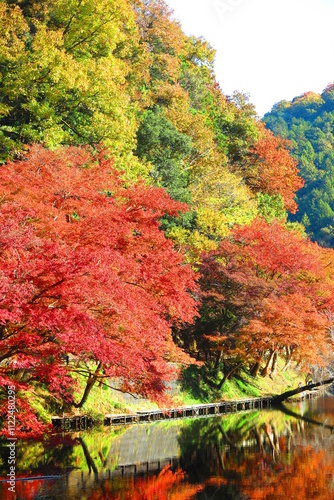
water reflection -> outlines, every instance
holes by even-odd
[[[263,412],[241,417],[236,415],[232,417],[204,423],[194,422],[182,432],[180,437],[183,453],[193,450],[192,461],[188,468],[191,480],[200,482],[205,485],[204,493],[196,498],[289,499],[327,499],[334,498],[333,488],[334,474],[334,430],[333,401],[326,403],[321,401],[318,408],[313,403],[313,408],[302,403],[292,407],[282,407],[282,411]],[[197,443],[193,437],[197,434]]]
[[[104,428],[90,432],[54,438],[48,443],[19,443],[17,447],[17,476],[38,477],[30,481],[16,481],[16,498],[32,500],[39,499],[139,499],[233,499],[334,499],[334,398],[282,406],[281,410],[248,412],[212,418],[141,425],[115,429]],[[6,467],[8,450],[4,445],[1,449],[2,478],[7,474]],[[0,499],[14,499],[3,482],[0,486]]]

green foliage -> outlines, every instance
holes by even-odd
[[[141,50],[138,43],[134,13],[126,0],[110,0],[78,2],[71,0],[46,0],[42,2],[1,2],[0,7],[0,35],[1,39],[0,60],[1,70],[0,107],[0,158],[2,162],[26,143],[40,142],[52,149],[62,144],[97,144],[103,141],[106,146],[112,146],[115,159],[123,158],[123,169],[127,157],[133,148],[136,128],[136,106],[131,97],[140,76],[140,67]]]
[[[237,375],[228,379],[221,390],[214,389],[207,384],[202,374],[207,372],[205,366],[191,366],[183,371],[181,382],[181,391],[180,395],[183,404],[193,404],[225,400],[233,400],[242,399],[246,397],[259,397],[282,393],[292,388],[297,387],[300,380],[304,380],[307,375],[293,367],[283,371],[285,361],[279,357],[278,360],[278,369],[276,375],[271,377],[262,377],[254,378],[247,369],[241,369]]]
[[[258,207],[258,214],[262,217],[269,223],[275,219],[286,220],[287,218],[287,213],[284,207],[284,203],[281,195],[276,195],[270,196],[269,194],[260,192],[256,194],[256,200]]]
[[[215,79],[213,68],[215,52],[204,39],[186,36],[178,23],[174,21],[165,0],[146,0],[133,2],[129,0],[7,0],[0,3],[0,163],[20,156],[26,144],[40,143],[51,150],[63,145],[89,145],[98,150],[101,144],[128,182],[143,177],[147,183],[162,187],[175,199],[188,204],[190,209],[179,217],[163,216],[160,226],[196,269],[204,251],[215,250],[235,226],[247,225],[258,215],[270,223],[273,219],[287,220],[284,188],[289,188],[292,199],[296,189],[286,174],[284,161],[276,162],[276,175],[269,160],[277,146],[270,136],[263,148],[263,155],[257,146],[265,141],[263,127],[247,95],[237,92],[226,98]],[[277,104],[267,123],[284,137],[291,138],[306,184],[299,197],[301,209],[298,215],[290,220],[289,227],[303,230],[302,221],[310,234],[328,244],[334,239],[334,189],[332,172],[334,139],[332,111],[334,92],[331,87],[321,96],[309,96],[293,103],[284,102]],[[219,396],[204,383],[199,367],[193,367],[184,375],[193,398],[207,401]],[[92,392],[85,408],[92,413],[101,412],[112,403],[124,412],[124,403],[115,401],[102,386]],[[226,395],[258,394],[260,390],[238,379],[226,381]],[[221,310],[207,311],[202,308],[202,320],[210,319],[214,325],[221,317]],[[225,330],[233,333],[235,318],[232,310],[226,310],[224,320]],[[82,217],[74,208],[69,216],[74,228],[82,223]],[[111,199],[116,195],[112,186],[105,194]],[[270,189],[276,176],[280,189]],[[49,402],[45,411],[49,412],[55,403]],[[47,414],[36,408],[46,420]],[[99,406],[100,395],[105,402]],[[133,229],[132,237],[139,234]],[[167,208],[162,204],[161,213]]]
[[[137,134],[137,146],[136,153],[139,159],[152,165],[152,176],[155,183],[162,186],[176,199],[187,202],[190,206],[190,213],[177,220],[164,219],[163,226],[167,234],[179,247],[186,248],[189,261],[198,260],[202,251],[215,248],[221,239],[227,236],[234,224],[244,224],[256,217],[256,206],[250,192],[236,167],[232,173],[233,152],[239,147],[246,156],[259,134],[254,109],[245,96],[237,94],[229,101],[223,94],[214,80],[213,67],[214,51],[203,39],[181,36],[179,28],[168,16],[162,4],[158,15],[157,2],[146,2],[146,8],[138,16],[138,22],[152,57],[151,81],[147,88],[151,106],[139,114],[140,124]],[[164,70],[159,66],[163,58]]]
[[[88,0],[84,2],[57,0],[30,1],[8,0],[0,4],[0,33],[3,43],[0,50],[1,77],[0,102],[0,162],[18,155],[24,144],[38,142],[52,149],[65,144],[103,144],[114,158],[115,164],[131,182],[142,176],[149,182],[165,188],[173,198],[189,203],[191,211],[178,221],[164,221],[166,232],[181,248],[186,246],[190,260],[197,260],[202,251],[214,248],[235,224],[248,224],[257,214],[257,206],[247,185],[243,167],[260,136],[260,128],[254,108],[245,95],[236,92],[229,99],[224,95],[215,81],[213,67],[215,52],[205,40],[186,36],[172,18],[167,4],[153,0],[135,3],[125,0]]]
[[[229,99],[227,113],[220,113],[214,118],[219,135],[221,140],[226,143],[227,153],[231,164],[235,167],[241,167],[246,160],[250,149],[257,141],[259,137],[259,131],[256,120],[256,114],[254,106],[249,101],[248,96],[239,92],[234,92],[232,97]]]
[[[152,110],[148,110],[143,113],[137,135],[137,147],[136,154],[141,159],[149,162],[154,166],[151,174],[156,184],[165,187],[173,198],[181,201],[190,202],[190,194],[187,188],[189,175],[185,163],[186,157],[190,154],[191,148],[191,138],[184,134],[180,133],[174,125],[163,115],[162,111],[158,106]]]

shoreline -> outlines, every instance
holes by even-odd
[[[195,418],[217,416],[245,411],[268,409],[277,406],[274,402],[274,396],[264,396],[266,397],[240,399],[236,400],[223,400],[218,402],[189,405],[174,408],[137,411],[134,413],[112,413],[105,415],[101,414],[100,419],[94,419],[88,415],[75,415],[53,416],[51,420],[55,429],[65,432],[70,431],[86,430],[102,423],[106,426],[120,426],[143,423],[190,418]],[[286,402],[291,403],[314,399],[322,395],[318,392],[310,391],[299,398],[289,398]]]

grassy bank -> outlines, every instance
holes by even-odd
[[[184,371],[181,380],[172,384],[169,390],[170,396],[169,406],[178,406],[213,402],[221,400],[234,400],[279,394],[296,387],[300,381],[305,382],[306,375],[295,367],[282,372],[283,362],[278,364],[277,373],[272,377],[264,377],[260,375],[254,379],[247,370],[242,370],[230,380],[227,380],[222,389],[218,391],[211,388],[205,383],[202,372],[203,368],[191,366]],[[128,394],[124,394],[115,389],[102,385],[97,384],[92,389],[87,401],[80,410],[73,408],[69,414],[84,414],[92,416],[94,420],[102,420],[104,415],[110,413],[133,413],[140,410],[158,409],[159,405],[155,402]],[[49,402],[47,390],[42,393],[38,391],[35,395],[33,405],[40,419],[45,422],[50,422],[52,416],[60,412]],[[79,401],[84,391],[85,379],[79,375],[75,382],[77,388],[75,392],[75,400]]]
[[[260,376],[253,378],[246,370],[241,370],[239,374],[226,382],[223,388],[219,391],[209,388],[203,379],[200,368],[192,366],[185,370],[181,381],[174,384],[169,392],[171,398],[170,405],[178,406],[203,403],[208,403],[220,400],[235,400],[253,397],[258,397],[279,394],[296,387],[300,381],[305,381],[306,375],[297,369],[291,368],[286,371],[282,371],[283,363],[279,363],[277,373],[272,377],[264,377]],[[158,403],[119,392],[103,385],[101,386],[96,385],[92,390],[87,401],[80,412],[91,415],[97,419],[111,411],[115,413],[133,413],[139,410],[152,409],[158,408]],[[78,379],[79,388],[76,400],[83,392],[85,383],[84,379]]]

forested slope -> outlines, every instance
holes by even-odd
[[[214,78],[214,51],[205,40],[186,36],[162,0],[19,0],[0,3],[0,143],[1,167],[0,286],[0,377],[4,416],[7,385],[16,385],[18,410],[29,415],[19,430],[33,433],[40,430],[29,395],[35,393],[53,412],[84,406],[95,383],[114,384],[117,389],[163,400],[164,389],[176,364],[199,363],[207,385],[220,390],[227,379],[242,369],[265,375],[275,371],[279,355],[307,369],[313,364],[325,364],[333,351],[330,333],[334,283],[333,253],[308,240],[301,225],[287,222],[288,215],[297,213],[295,193],[305,185],[286,141],[267,130],[244,95],[226,96]],[[79,400],[74,397],[76,376],[86,377],[86,387]]]
[[[293,220],[302,221],[306,228],[308,233],[313,239],[326,246],[333,247],[334,243],[334,206],[333,175],[334,155],[333,151],[334,141],[334,86],[330,83],[321,95],[312,92],[308,92],[296,98],[291,102],[283,101],[274,106],[271,112],[265,115],[264,121],[271,130],[282,137],[291,141],[293,157],[297,159],[301,175],[305,181],[305,185],[297,194],[299,209],[298,213],[290,218]]]

